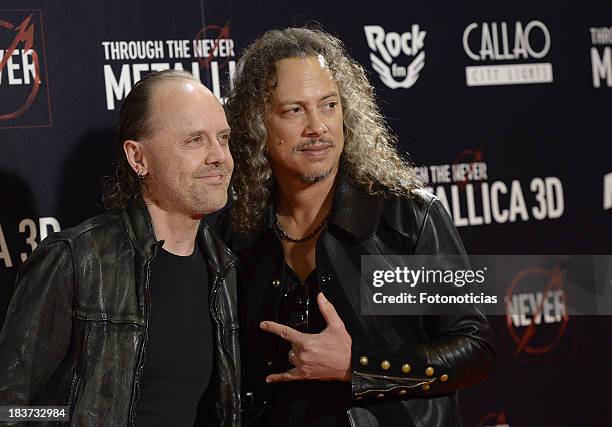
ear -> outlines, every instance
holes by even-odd
[[[134,171],[138,176],[143,177],[148,173],[147,167],[147,163],[144,154],[144,149],[143,144],[139,142],[134,140],[126,140],[123,144],[123,148],[128,162]]]

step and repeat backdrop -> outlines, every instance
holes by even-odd
[[[306,3],[214,0],[104,2],[4,0],[0,4],[0,323],[9,304],[18,267],[47,235],[100,213],[101,178],[110,174],[115,125],[121,103],[135,82],[152,71],[178,67],[192,72],[224,102],[235,63],[248,43],[267,29],[316,23],[345,41],[348,51],[368,72],[383,111],[426,185],[445,203],[471,254],[612,254],[612,6],[608,0],[564,1],[465,2],[433,1],[387,2],[311,1]],[[609,408],[612,403],[612,318],[608,316],[570,316],[552,303],[542,304],[542,293],[529,295],[506,316],[491,316],[497,349],[497,369],[486,382],[460,394],[465,426],[610,426]]]

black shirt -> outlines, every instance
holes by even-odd
[[[207,389],[212,372],[213,354],[212,327],[209,307],[207,269],[206,262],[196,244],[195,252],[189,256],[178,256],[170,253],[161,248],[151,264],[151,278],[150,283],[151,305],[144,371],[141,383],[141,392],[137,407],[136,426],[193,426],[201,397]]]
[[[322,381],[313,380],[271,383],[271,399],[267,422],[267,426],[306,427],[350,427],[346,411],[349,405],[350,383],[338,381]],[[327,325],[317,305],[317,295],[320,290],[316,268],[303,282],[286,263],[285,267],[279,316],[279,322],[305,333],[320,333]],[[288,354],[291,344],[283,340],[283,345],[278,346],[275,366],[280,368],[279,372],[294,368],[288,361]]]

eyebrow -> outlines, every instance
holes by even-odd
[[[199,130],[191,132],[186,136],[187,139],[200,135],[204,135],[207,133],[206,131],[202,129],[203,130]],[[232,130],[228,127],[221,130],[216,133],[216,136],[232,132],[230,131]]]
[[[302,103],[301,101],[290,99],[286,99],[288,100],[280,101],[278,105],[300,104]],[[320,98],[318,102],[323,101],[329,98],[336,97],[340,96],[338,95],[340,94],[336,91],[327,94]]]
[[[231,133],[231,129],[228,127],[224,129],[218,132],[217,131],[217,135],[219,135]]]

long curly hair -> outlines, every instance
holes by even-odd
[[[170,69],[152,73],[135,84],[123,102],[120,110],[115,147],[114,176],[105,177],[103,183],[102,198],[103,206],[110,210],[125,209],[130,203],[141,195],[143,189],[146,185],[146,180],[141,180],[130,165],[124,152],[123,145],[126,140],[138,140],[148,137],[151,131],[151,99],[154,88],[163,82],[171,80],[190,80],[200,83],[192,74],[186,71]]]
[[[322,55],[338,85],[343,111],[345,145],[341,158],[342,168],[349,180],[372,194],[392,194],[410,197],[412,190],[422,187],[407,159],[398,153],[396,146],[397,141],[386,124],[381,112],[375,102],[374,90],[361,66],[347,55],[343,43],[337,38],[318,29],[304,28],[288,28],[268,31],[245,50],[237,65],[227,103],[228,120],[232,130],[230,149],[236,164],[232,180],[235,198],[232,213],[232,225],[235,230],[246,233],[255,231],[263,227],[263,217],[273,194],[274,180],[266,149],[267,134],[264,119],[270,100],[270,90],[276,86],[276,62],[285,58]]]

